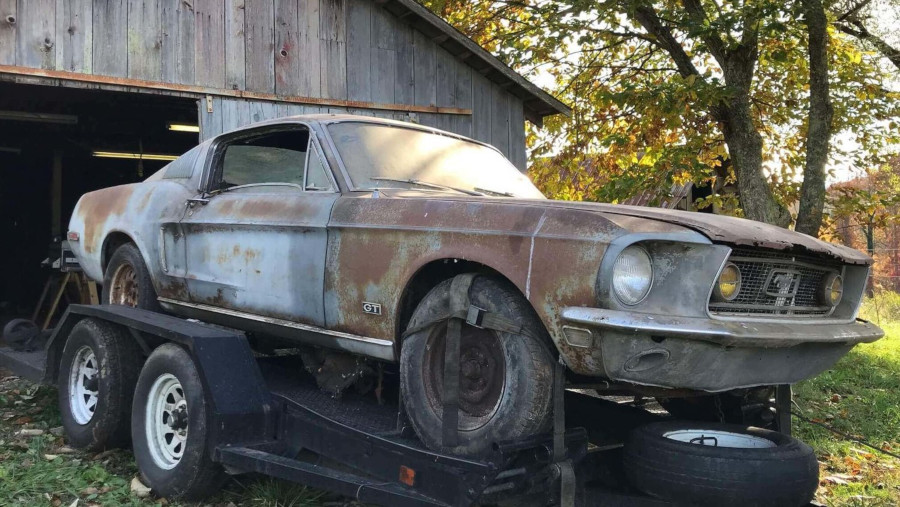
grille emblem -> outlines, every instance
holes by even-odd
[[[776,297],[776,306],[783,306],[796,295],[799,288],[800,274],[798,271],[776,269],[771,272],[768,278],[765,291],[768,296]]]

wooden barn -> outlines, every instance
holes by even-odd
[[[53,242],[64,235],[70,212],[79,196],[92,189],[141,180],[201,140],[255,121],[306,113],[348,113],[388,117],[446,129],[495,145],[521,169],[526,167],[525,120],[539,125],[544,117],[569,111],[563,104],[516,73],[414,0],[0,0],[0,232],[2,236],[0,314],[34,306],[47,273],[39,265],[58,246]]]

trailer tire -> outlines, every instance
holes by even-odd
[[[216,493],[226,478],[223,468],[212,460],[208,443],[208,410],[204,391],[197,368],[188,352],[178,345],[168,343],[157,348],[150,356],[141,371],[135,392],[132,414],[132,437],[134,453],[143,481],[158,495],[166,498],[193,501],[204,499]]]
[[[85,318],[74,326],[67,339],[60,359],[58,400],[61,417],[68,444],[72,447],[95,451],[110,447],[127,447],[130,437],[130,424],[132,397],[143,358],[139,346],[122,327],[97,319]]]
[[[463,325],[460,352],[459,445],[446,450],[457,455],[478,456],[488,452],[494,443],[545,432],[550,428],[554,359],[548,346],[549,339],[543,326],[529,305],[513,286],[506,282],[485,276],[474,278],[469,293],[471,304],[523,324],[528,332],[520,335]],[[426,446],[432,449],[442,449],[442,407],[443,345],[447,323],[439,323],[408,336],[402,343],[400,381],[405,408],[414,430]],[[449,309],[451,280],[446,280],[432,289],[418,305],[409,324],[409,330],[440,318]]]
[[[693,505],[789,506],[794,507],[808,504],[813,497],[818,485],[818,464],[813,450],[801,441],[778,432],[739,425],[672,421],[647,424],[632,431],[624,447],[623,461],[625,473],[633,486],[646,493],[666,500]],[[707,442],[716,437],[716,445],[686,442],[703,438]]]
[[[154,311],[161,310],[149,271],[137,246],[132,243],[125,243],[116,249],[111,257],[104,274],[102,293],[102,304],[119,304]]]

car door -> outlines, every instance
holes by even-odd
[[[268,317],[319,326],[324,326],[323,285],[327,239],[327,225],[332,207],[339,193],[313,132],[304,125],[295,124],[290,126],[267,127],[245,131],[223,140],[213,150],[205,192],[191,201],[182,223],[185,239],[188,289],[191,302],[208,310]]]

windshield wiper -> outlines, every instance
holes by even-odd
[[[476,186],[474,190],[483,194],[500,196],[507,197],[516,197],[516,195],[510,192],[500,191],[496,191],[477,187]]]
[[[450,190],[473,196],[483,196],[484,194],[478,191],[464,189],[443,185],[423,181],[414,179],[407,179],[384,177],[371,177],[370,180],[379,181],[388,181],[404,183],[416,185],[423,187],[444,190]]]

